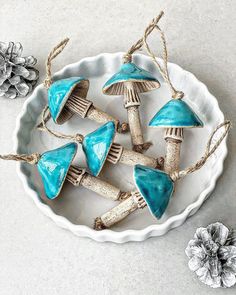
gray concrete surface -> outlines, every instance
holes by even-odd
[[[197,214],[192,217],[182,226],[159,238],[153,238],[141,243],[131,243],[120,245],[110,243],[100,244],[88,239],[78,238],[58,227],[40,212],[26,194],[16,174],[14,163],[0,162],[0,295],[29,295],[46,294],[50,295],[91,294],[103,295],[143,294],[147,295],[190,294],[235,294],[236,288],[225,290],[213,290],[201,284],[189,270],[184,252],[187,243],[197,227],[206,225],[217,220],[236,227],[236,183],[235,179],[236,165],[236,143],[235,130],[232,130],[228,142],[229,154],[225,164],[225,171],[212,195]],[[43,78],[44,72],[44,60],[48,50],[66,35],[72,38],[69,47],[70,52],[57,59],[55,71],[65,64],[87,56],[105,52],[125,51],[133,40],[137,39],[150,19],[163,8],[166,14],[161,26],[165,29],[169,45],[170,60],[192,72],[209,87],[210,91],[216,96],[224,113],[236,124],[236,53],[236,20],[235,15],[236,1],[210,0],[160,0],[140,1],[134,0],[124,1],[102,0],[98,1],[86,0],[59,0],[55,1],[17,0],[0,1],[0,40],[5,41],[21,41],[25,49],[25,53],[34,54],[38,59],[38,67]],[[15,119],[21,109],[25,99],[12,100],[0,99],[0,153],[10,152],[12,148],[12,133],[15,127]]]

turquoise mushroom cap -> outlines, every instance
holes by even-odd
[[[122,64],[118,72],[111,77],[105,84],[103,87],[103,92],[104,94],[115,95],[123,95],[124,93],[125,88],[124,86],[124,82],[131,82],[135,83],[136,89],[139,93],[147,92],[147,91],[161,87],[160,86],[160,84],[158,80],[149,72],[137,66],[133,63],[125,63],[123,64]]]
[[[150,211],[155,218],[160,219],[165,211],[168,205],[170,199],[172,195],[174,188],[174,184],[172,180],[168,174],[162,171],[141,165],[136,165],[134,168],[134,179],[137,187],[140,193],[144,199]]]
[[[63,116],[63,110],[66,103],[71,94],[74,94],[80,97],[85,98],[86,98],[89,86],[89,81],[82,77],[69,77],[71,78],[67,78],[56,81],[52,84],[48,90],[48,104],[52,118],[53,118],[54,122],[58,124],[62,124],[72,116],[73,114],[71,111],[70,116]]]
[[[114,138],[116,132],[115,127],[115,125],[113,121],[109,121],[93,132],[85,136],[83,142],[82,146],[86,157],[87,163],[87,165],[90,171],[93,176],[98,176],[105,162]]]
[[[176,99],[172,99],[163,106],[156,114],[151,120],[149,123],[149,126],[156,127],[162,127],[169,128],[167,127],[180,128],[184,128],[203,127],[203,123],[200,119],[195,113],[189,106],[187,103],[182,100]]]
[[[77,143],[68,143],[68,144],[53,150],[48,151],[43,153],[37,165],[38,170],[41,176],[46,196],[50,199],[54,199],[58,196],[60,192],[64,182],[70,166],[76,154],[77,150]]]

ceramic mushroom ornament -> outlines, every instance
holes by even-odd
[[[185,101],[182,100],[185,94],[181,91],[177,91],[172,84],[169,76],[167,64],[167,50],[165,38],[164,34],[160,28],[156,24],[152,26],[158,30],[161,35],[161,39],[163,44],[164,51],[163,58],[164,65],[163,68],[157,60],[155,56],[151,51],[147,43],[147,36],[149,35],[149,31],[145,30],[144,37],[144,44],[148,53],[151,57],[153,61],[158,68],[164,79],[170,87],[172,94],[172,100],[171,100],[161,108],[151,120],[148,126],[154,127],[165,128],[166,154],[164,164],[164,169],[167,173],[171,173],[179,170],[180,154],[180,147],[183,140],[183,129],[186,128],[203,127],[203,123],[200,119]]]
[[[143,93],[160,87],[160,83],[152,74],[145,70],[139,67],[132,62],[132,54],[137,50],[141,48],[143,44],[143,40],[141,38],[135,45],[131,47],[129,51],[124,55],[123,59],[123,63],[120,68],[118,72],[111,77],[105,84],[103,87],[103,93],[110,95],[120,95],[124,96],[124,106],[127,110],[128,121],[130,129],[132,144],[134,150],[141,153],[149,148],[150,144],[144,142],[139,111],[140,101],[139,93]],[[157,18],[152,21],[157,23],[163,15],[162,11]]]
[[[110,210],[99,217],[95,219],[94,229],[99,230],[108,228],[122,220],[130,214],[138,209],[142,209],[147,206],[150,212],[156,219],[160,219],[164,213],[168,205],[174,190],[174,184],[176,180],[180,179],[193,172],[201,168],[205,164],[207,160],[216,150],[229,131],[231,125],[230,121],[225,121],[216,128],[210,137],[203,157],[193,165],[179,172],[175,171],[169,175],[168,173],[155,169],[141,165],[136,165],[134,168],[134,180],[137,190],[131,193],[131,195],[115,207]],[[213,138],[216,136],[218,130],[225,127],[225,129],[221,136],[217,139]]]
[[[60,138],[76,140],[77,142],[81,144],[85,155],[88,167],[92,175],[97,176],[99,175],[106,161],[115,164],[119,162],[131,166],[133,166],[139,163],[148,166],[156,168],[161,168],[163,164],[163,157],[158,159],[129,150],[114,141],[115,136],[116,132],[115,123],[112,121],[108,122],[100,127],[94,131],[84,136],[82,134],[70,135],[66,135],[62,133],[56,132],[48,128],[44,120],[44,116],[46,112],[46,108],[43,113],[42,123],[43,123],[44,128],[40,130],[46,131],[50,134]]]
[[[164,172],[159,170],[156,170],[152,168],[140,165],[136,165],[134,168],[134,179],[136,186],[137,190],[131,193],[131,195],[117,206],[107,212],[100,217],[96,218],[95,221],[94,228],[97,230],[108,228],[122,220],[136,210],[145,208],[147,206],[152,215],[158,219],[160,219],[164,212],[168,204],[174,188],[174,184],[170,176]]]
[[[183,101],[179,98],[180,99],[172,99],[160,109],[152,119],[149,124],[149,126],[154,127],[165,128],[165,133],[164,137],[166,141],[166,154],[164,164],[164,169],[167,173],[171,173],[179,170],[180,154],[180,147],[183,140],[183,129],[186,128],[202,127],[203,123],[190,107],[189,107],[187,103]]]
[[[85,169],[74,165],[72,163],[77,151],[77,143],[72,142],[53,150],[47,151],[41,155],[37,153],[29,155],[0,155],[0,159],[7,160],[12,160],[25,162],[33,165],[37,165],[37,168],[41,177],[46,195],[48,199],[54,199],[58,197],[63,186],[66,179],[75,186],[82,186],[106,198],[113,200],[122,200],[128,197],[131,193],[122,192],[117,188],[109,183],[102,180],[87,173]]]
[[[54,48],[48,57],[46,65],[46,72],[47,76],[44,83],[45,86],[48,90],[48,104],[50,112],[47,117],[47,120],[49,120],[51,116],[56,124],[62,124],[69,120],[74,114],[78,115],[82,118],[87,118],[95,121],[102,124],[110,121],[114,121],[116,128],[117,132],[122,133],[127,132],[129,128],[127,123],[122,123],[118,120],[94,106],[93,102],[86,98],[89,88],[89,81],[83,77],[71,77],[63,79],[58,80],[53,83],[51,76],[51,65],[52,61],[65,47],[69,40],[70,39],[66,38]],[[42,128],[42,124],[38,124],[38,128]]]

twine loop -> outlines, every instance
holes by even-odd
[[[83,135],[78,133],[79,134],[72,135],[66,134],[52,130],[46,125],[46,120],[45,122],[46,116],[46,114],[49,108],[50,107],[46,106],[43,111],[42,114],[42,123],[41,121],[43,128],[41,130],[45,131],[54,136],[58,138],[65,139],[73,140],[79,143],[82,143],[84,138],[84,136]]]
[[[143,36],[143,43],[149,56],[150,56],[152,60],[159,70],[162,76],[165,81],[169,86],[171,90],[172,96],[175,99],[182,99],[184,95],[185,94],[181,91],[177,90],[172,83],[170,79],[168,68],[168,54],[166,41],[164,33],[157,24],[156,22],[151,22],[149,26],[146,29]],[[162,52],[163,50],[162,56],[163,62],[163,66],[161,66],[161,65],[154,54],[151,50],[147,42],[147,38],[154,29],[156,29],[160,35],[161,40],[162,44]]]
[[[47,89],[51,86],[52,82],[52,74],[51,72],[52,60],[56,58],[63,50],[67,44],[69,40],[69,38],[65,38],[65,39],[61,41],[58,45],[55,46],[49,54],[46,61],[46,77],[43,83],[46,89],[47,87]]]
[[[210,156],[214,153],[221,143],[228,133],[230,129],[232,126],[231,121],[227,120],[222,123],[218,125],[212,133],[207,143],[204,155],[193,165],[185,169],[178,172],[178,171],[173,172],[170,176],[171,178],[174,182],[179,179],[185,177],[185,176],[198,170],[204,165]],[[221,136],[215,141],[215,137],[217,132],[224,127],[224,129],[225,129]],[[214,140],[215,142],[213,145]]]
[[[132,61],[132,54],[138,50],[142,48],[144,40],[142,39],[144,38],[140,38],[136,43],[131,46],[131,47],[123,57],[123,61],[124,63],[128,63]],[[161,11],[158,16],[153,19],[152,20],[148,27],[147,26],[147,30],[148,36],[151,33],[154,28],[154,24],[157,24],[161,18],[164,14],[164,13],[165,12]]]

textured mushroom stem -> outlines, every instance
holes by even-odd
[[[133,212],[138,209],[144,208],[146,205],[146,203],[142,197],[139,192],[133,192],[130,197],[129,197],[107,212],[102,215],[102,216],[95,219],[94,228],[94,229],[99,230],[100,230],[111,227],[112,225],[116,224],[125,218]]]
[[[150,144],[144,143],[141,124],[140,115],[139,113],[140,99],[138,94],[133,83],[131,82],[124,82],[125,89],[124,94],[124,106],[127,110],[128,122],[129,124],[133,149],[138,152],[142,152],[144,150],[149,148]]]
[[[66,179],[74,185],[77,186],[81,185],[82,186],[104,197],[108,199],[115,200],[122,200],[129,196],[129,193],[124,193],[114,186],[104,181],[97,177],[95,177],[86,172],[85,170],[73,165],[71,165],[68,172],[67,177]]]
[[[110,121],[114,122],[116,126],[116,130],[121,133],[126,133],[129,129],[129,127],[127,123],[121,123],[116,119],[110,115],[94,106],[92,102],[86,99],[79,97],[75,95],[71,95],[69,99],[67,100],[66,107],[83,118],[87,117],[91,120],[95,121],[98,123],[104,124]]]
[[[161,158],[160,159],[156,159],[152,157],[145,155],[141,154],[137,152],[126,149],[119,144],[117,143],[113,143],[110,149],[107,157],[107,161],[112,162],[110,163],[115,164],[119,162],[130,166],[135,166],[136,164],[140,164],[145,166],[149,166],[149,167],[161,169],[163,164]]]
[[[164,171],[170,174],[174,172],[179,171],[180,155],[180,151],[181,143],[183,140],[183,129],[181,128],[168,128],[165,133],[166,147],[166,154],[164,164]]]

